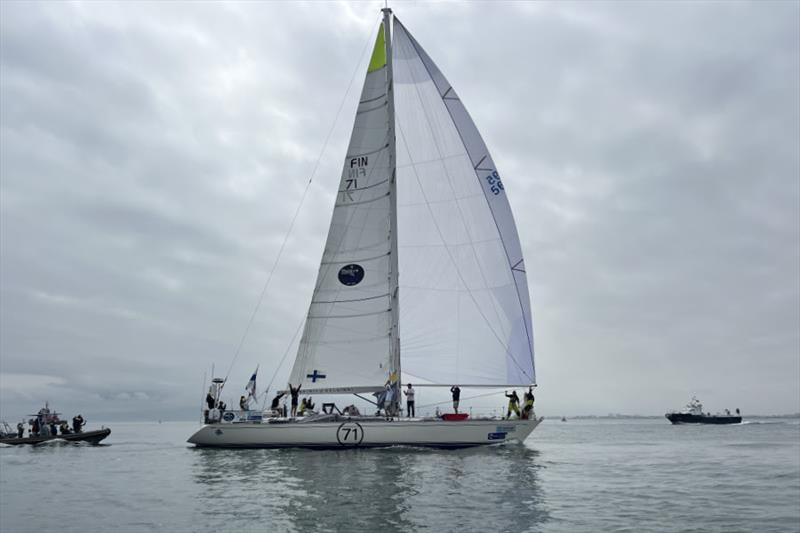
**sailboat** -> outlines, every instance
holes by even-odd
[[[374,416],[361,416],[333,407],[315,415],[290,417],[275,411],[247,417],[230,411],[204,425],[187,440],[202,447],[301,447],[316,448],[371,447],[403,445],[454,448],[524,441],[542,420],[531,413],[523,418],[457,416],[408,418],[400,416],[401,387],[412,382],[414,387],[514,388],[536,386],[530,300],[520,242],[501,176],[468,112],[438,67],[389,8],[385,8],[367,71],[314,291],[289,381],[304,394],[379,394],[384,413]]]

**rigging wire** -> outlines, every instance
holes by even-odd
[[[297,327],[276,369],[271,378],[269,383],[263,393],[264,397],[264,406],[266,401],[268,393],[279,371],[287,357],[305,321],[305,317],[303,317]]]
[[[452,403],[452,400],[446,400],[444,401],[427,404],[415,407],[419,409]],[[468,400],[490,396],[499,394],[499,391],[478,395],[467,397],[461,398],[461,400]]]
[[[249,332],[262,303],[273,276],[307,195],[334,130],[351,88],[362,63],[365,54],[372,40],[371,32],[368,39],[361,53],[360,57],[352,74],[346,90],[344,93],[332,124],[324,140],[323,145],[302,195],[280,247],[254,308],[236,349],[232,360],[224,379],[226,382],[240,353]]]

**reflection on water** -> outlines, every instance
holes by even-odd
[[[179,533],[365,531],[383,533],[398,531],[466,532],[481,531],[534,531],[552,533],[595,531],[740,531],[781,532],[800,531],[800,423],[744,425],[733,428],[676,428],[660,420],[590,421],[547,426],[525,445],[454,451],[400,448],[377,450],[306,451],[300,450],[198,450],[184,442],[198,424],[118,423],[107,445],[98,447],[55,443],[40,447],[0,447],[0,533],[113,531],[124,533],[159,531]],[[653,505],[657,501],[703,501],[695,506]]]
[[[479,530],[530,531],[549,520],[538,478],[538,452],[521,445],[451,451],[401,448],[329,451],[293,450],[231,450],[193,449],[192,474],[200,494],[198,511],[203,517],[202,529],[248,530],[269,525],[278,530],[299,531],[417,530],[429,528],[434,531]]]

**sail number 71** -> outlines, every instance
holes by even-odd
[[[345,446],[358,446],[364,440],[364,431],[360,424],[353,422],[345,422],[338,427],[337,432],[337,440],[340,445]]]
[[[497,171],[493,171],[490,175],[486,176],[485,178],[489,185],[491,191],[494,195],[498,195],[504,188],[498,173]]]

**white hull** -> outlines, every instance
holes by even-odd
[[[282,421],[278,423],[221,423],[204,425],[187,441],[200,447],[243,448],[275,448],[292,447],[315,448],[356,448],[398,446],[415,446],[445,448],[457,448],[496,444],[509,441],[523,442],[544,418],[520,420],[484,419],[470,419],[462,421],[446,421],[438,419],[407,419],[387,420],[378,418],[360,417],[335,421]]]

